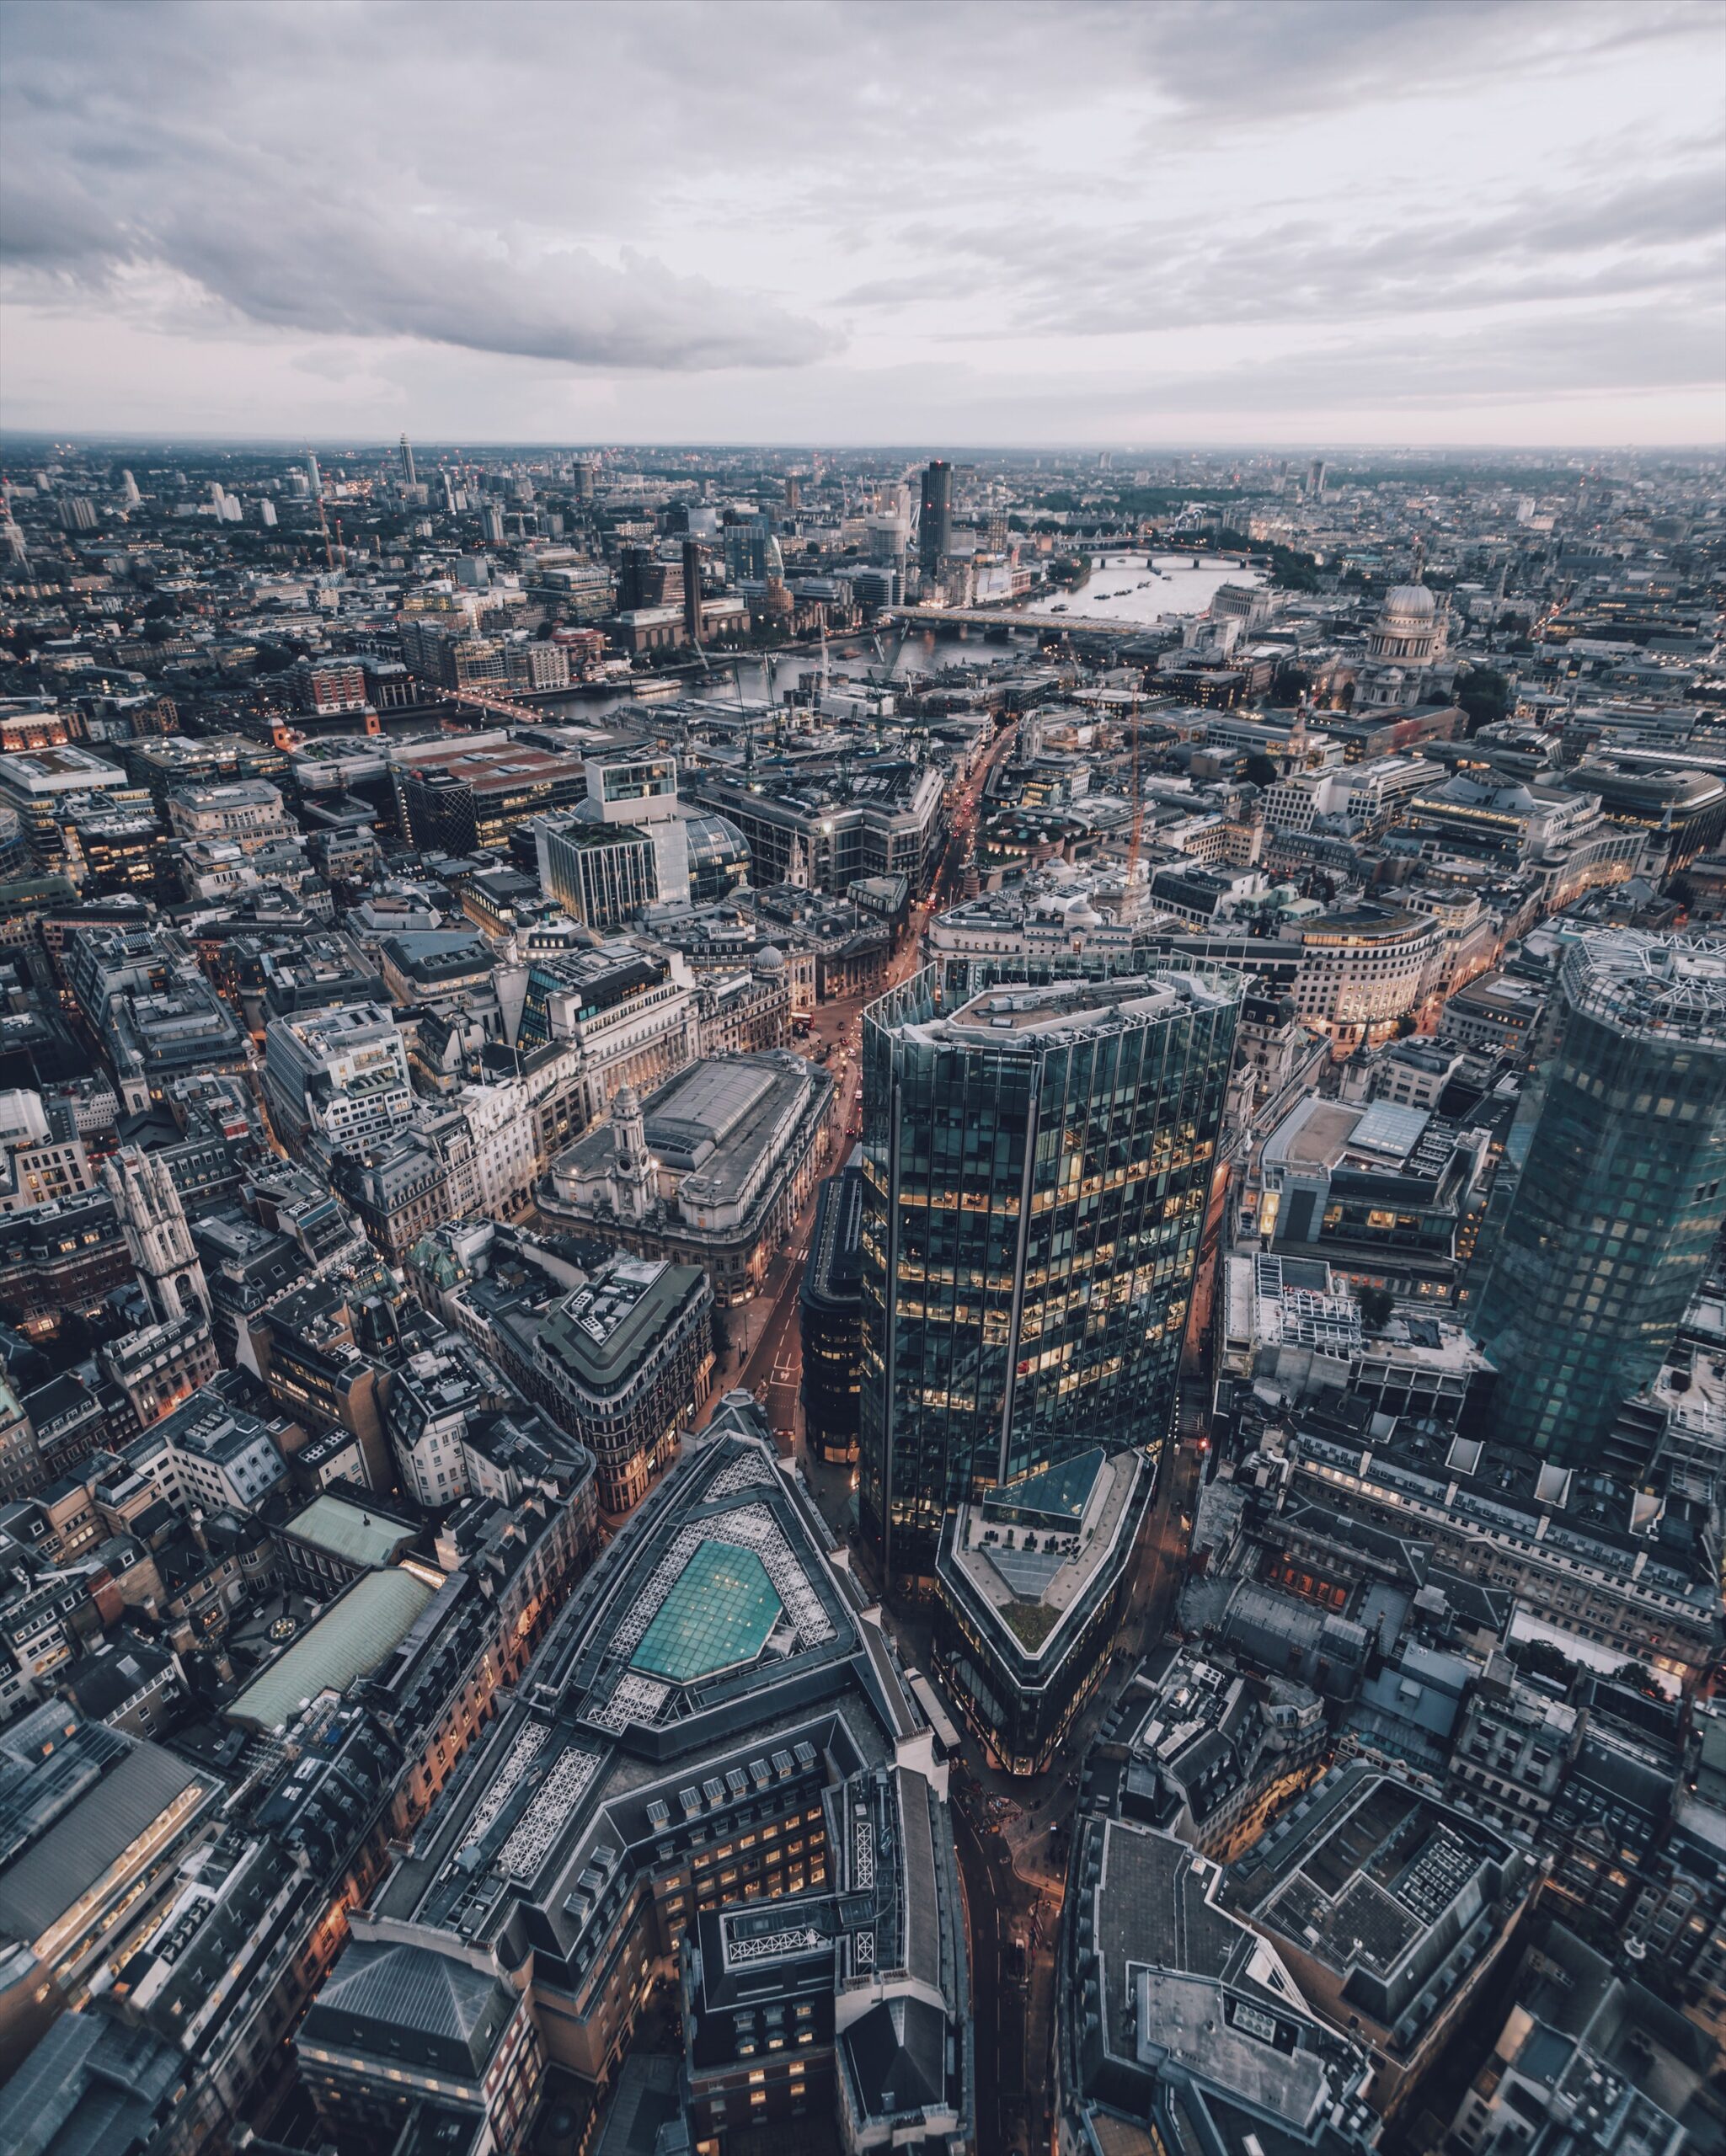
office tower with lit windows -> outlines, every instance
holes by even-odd
[[[859,1435],[859,1518],[894,1590],[922,1592],[932,1576],[943,1521],[960,1502],[1096,1445],[1161,1448],[1176,1411],[1179,1357],[1216,1155],[1242,984],[1233,973],[1172,965],[1130,979],[997,987],[943,1011],[931,969],[870,1006],[864,1017],[862,1271],[864,1334]]]
[[[412,488],[417,483],[417,474],[414,454],[408,437],[403,431],[398,443],[398,455],[403,485]]]
[[[935,459],[925,468],[922,483],[919,529],[919,563],[924,575],[934,575],[952,550],[953,536],[951,467],[948,462]]]
[[[1547,1454],[1560,1466],[1599,1464],[1622,1401],[1655,1377],[1704,1272],[1726,1208],[1726,938],[1670,938],[1625,929],[1590,932],[1564,956],[1560,975],[1562,1014],[1557,1052],[1543,1071],[1544,1095],[1488,1284],[1473,1317],[1473,1330],[1499,1370],[1492,1405],[1494,1436]]]

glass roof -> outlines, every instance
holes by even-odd
[[[708,1539],[697,1547],[647,1629],[632,1659],[631,1667],[677,1684],[688,1684],[755,1661],[783,1609],[761,1560],[751,1550]]]
[[[1077,1524],[1082,1514],[1106,1456],[1102,1448],[1092,1448],[1067,1460],[1034,1472],[987,1494],[985,1508],[988,1516],[1021,1521],[1034,1518],[1058,1524]]]

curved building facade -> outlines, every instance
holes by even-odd
[[[1092,1443],[1160,1448],[1174,1416],[1178,1362],[1244,983],[1237,974],[1169,966],[1130,979],[993,989],[943,1013],[932,968],[868,1008],[864,1018],[862,1262],[863,1348],[859,1446],[859,1520],[895,1588],[928,1591],[943,1524],[958,1505]]]
[[[1574,1466],[1597,1460],[1623,1400],[1655,1376],[1703,1273],[1726,1206],[1726,939],[1671,940],[1628,930],[1589,934],[1565,957],[1560,978],[1563,1011],[1558,1051],[1545,1072],[1546,1093],[1474,1331],[1499,1369],[1494,1405],[1495,1435]]]

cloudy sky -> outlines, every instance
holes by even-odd
[[[5,0],[0,28],[0,426],[62,430],[369,438],[992,444],[1700,444],[1726,435],[1726,37],[1716,0],[764,0],[454,3],[454,0]]]

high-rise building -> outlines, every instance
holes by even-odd
[[[952,549],[953,527],[950,464],[937,459],[926,467],[922,483],[919,536],[919,561],[924,574],[932,575]]]
[[[1315,457],[1310,462],[1307,490],[1310,497],[1317,498],[1323,494],[1328,479],[1328,464],[1324,459]]]
[[[1495,1435],[1547,1454],[1560,1465],[1590,1465],[1600,1457],[1622,1401],[1656,1374],[1703,1273],[1726,1206],[1726,939],[1675,939],[1611,929],[1587,935],[1565,955],[1560,974],[1562,1014],[1557,1052],[1542,1073],[1545,1091],[1492,1275],[1475,1315],[1473,1330],[1499,1369],[1493,1411]]]
[[[1171,967],[1126,979],[994,989],[943,1012],[931,969],[869,1007],[864,1019],[863,1291],[864,1341],[860,1405],[860,1519],[895,1586],[929,1580],[943,1522],[960,1502],[1096,1444],[1160,1447],[1174,1415],[1179,1358],[1231,1062],[1242,982],[1231,973]]]
[[[413,451],[404,431],[398,443],[398,454],[403,485],[410,488],[417,484],[417,476]]]
[[[316,455],[307,451],[306,460],[307,475],[311,496],[314,500],[321,496],[322,489],[321,472]]]
[[[686,633],[691,644],[697,645],[702,642],[703,631],[703,606],[702,547],[697,539],[690,536],[681,542],[681,564],[683,584],[682,599]]]

